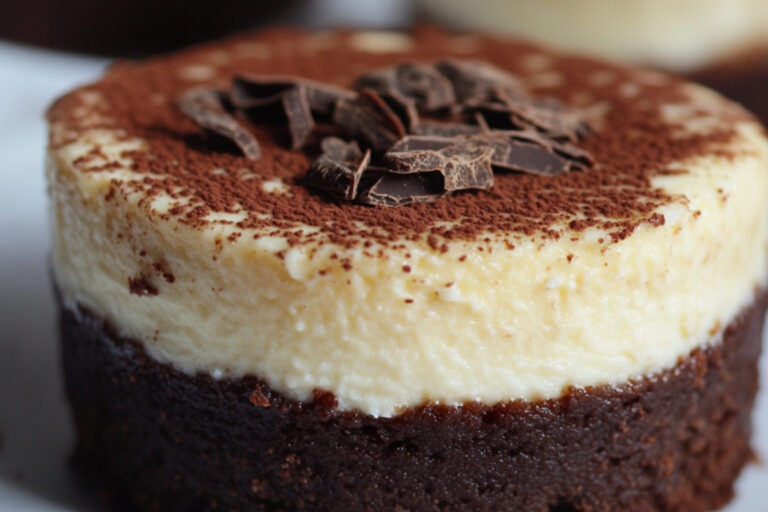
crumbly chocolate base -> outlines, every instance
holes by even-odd
[[[571,390],[561,399],[536,402],[515,401],[491,406],[469,403],[461,407],[426,405],[387,419],[337,411],[332,395],[318,392],[314,403],[303,404],[283,398],[255,378],[215,380],[205,375],[190,376],[149,358],[137,343],[117,337],[103,321],[90,313],[61,310],[61,326],[67,395],[72,404],[79,440],[75,458],[77,466],[107,490],[117,506],[138,510],[315,510],[330,511],[515,510],[552,512],[595,511],[703,511],[720,507],[731,499],[733,482],[750,458],[751,413],[758,380],[757,364],[766,299],[765,294],[726,328],[722,343],[692,353],[671,370],[622,386]]]

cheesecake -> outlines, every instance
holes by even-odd
[[[51,224],[51,265],[59,313],[65,385],[78,436],[74,461],[118,503],[135,510],[527,510],[535,511],[712,510],[729,502],[736,477],[752,457],[750,438],[768,275],[768,142],[760,124],[742,108],[703,87],[660,73],[548,50],[520,41],[416,27],[411,33],[275,30],[243,35],[137,63],[115,63],[99,81],[70,92],[50,106],[47,174]]]

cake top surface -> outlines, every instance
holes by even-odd
[[[676,198],[653,184],[654,177],[687,172],[679,163],[703,155],[730,156],[735,120],[749,120],[749,115],[701,89],[665,75],[569,56],[561,56],[534,46],[473,35],[455,35],[431,28],[421,28],[409,33],[339,31],[316,33],[282,30],[246,35],[140,63],[116,63],[99,82],[84,87],[58,100],[48,113],[53,125],[52,148],[65,147],[86,133],[109,133],[113,143],[126,146],[118,154],[120,162],[105,155],[100,144],[72,161],[85,174],[108,176],[115,193],[137,196],[152,206],[159,219],[173,219],[199,229],[215,224],[228,225],[231,238],[284,236],[290,245],[328,240],[347,246],[374,241],[388,246],[403,240],[426,240],[436,250],[457,239],[481,244],[499,236],[508,241],[523,235],[554,239],[577,236],[590,226],[604,229],[610,242],[622,240],[643,223],[655,225],[665,222],[656,209]],[[494,186],[488,191],[461,191],[432,203],[394,207],[360,205],[334,200],[305,186],[302,181],[315,155],[308,151],[290,150],[286,133],[272,125],[248,124],[261,144],[261,158],[254,160],[218,141],[179,110],[178,97],[200,84],[226,87],[236,74],[296,76],[347,87],[363,72],[410,62],[431,62],[445,57],[479,59],[515,73],[533,97],[557,100],[583,112],[593,132],[575,144],[592,155],[596,163],[589,169],[546,177],[516,173],[496,173]]]
[[[151,356],[188,372],[206,372],[215,377],[256,375],[284,395],[306,402],[317,388],[334,394],[341,409],[388,416],[429,401],[450,404],[559,397],[571,387],[621,383],[671,367],[693,350],[714,342],[768,280],[768,142],[760,125],[744,110],[711,91],[658,73],[561,55],[521,43],[421,28],[410,33],[337,31],[320,33],[280,30],[242,36],[142,63],[115,65],[100,82],[71,92],[52,107],[48,176],[52,207],[52,266],[65,303],[70,309],[82,306],[104,317],[120,335],[141,341]],[[531,97],[556,100],[582,114],[591,131],[568,142],[595,160],[588,168],[543,176],[495,169],[491,189],[460,191],[432,202],[389,207],[338,200],[308,187],[306,177],[317,155],[311,148],[293,151],[285,125],[242,124],[259,141],[261,158],[249,158],[228,141],[217,139],[185,114],[179,100],[200,87],[228,88],[235,75],[296,76],[349,88],[362,73],[410,62],[435,63],[447,58],[483,61],[514,73]]]

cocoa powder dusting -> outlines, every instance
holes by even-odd
[[[734,133],[729,121],[748,117],[739,110],[719,115],[726,122],[711,134],[680,134],[681,128],[662,119],[661,104],[686,102],[684,82],[674,78],[644,80],[636,70],[574,57],[553,57],[552,71],[563,76],[556,86],[531,88],[533,94],[583,108],[606,106],[593,134],[575,145],[593,155],[596,165],[588,172],[573,172],[545,178],[511,172],[497,175],[492,190],[459,192],[444,201],[389,208],[337,203],[300,185],[312,162],[307,153],[288,149],[289,134],[265,125],[248,125],[261,144],[261,160],[249,160],[234,149],[214,140],[177,109],[173,99],[194,85],[219,86],[229,83],[235,75],[300,76],[349,88],[360,73],[408,62],[424,62],[452,56],[485,61],[518,74],[524,86],[534,72],[526,68],[526,58],[543,51],[535,47],[476,35],[470,52],[451,55],[455,36],[430,27],[415,29],[413,51],[393,54],[358,52],[351,48],[349,32],[335,32],[317,46],[312,33],[282,29],[242,36],[139,64],[119,63],[99,82],[63,97],[48,111],[51,121],[64,124],[69,135],[53,138],[54,147],[70,141],[78,132],[96,127],[119,130],[128,138],[138,137],[146,142],[146,151],[126,151],[135,172],[147,175],[142,181],[120,184],[141,190],[148,198],[163,192],[184,200],[170,210],[169,215],[191,226],[204,226],[211,212],[235,212],[240,205],[248,215],[237,228],[269,228],[269,234],[293,237],[295,243],[318,240],[318,234],[294,235],[297,224],[320,226],[323,237],[347,247],[373,239],[390,247],[402,240],[427,239],[431,249],[445,252],[447,240],[476,240],[484,233],[535,235],[557,239],[562,233],[555,225],[564,223],[577,232],[594,226],[608,229],[613,242],[627,237],[639,224],[662,225],[664,220],[653,211],[672,199],[651,185],[651,177],[668,172],[667,164],[710,150],[729,141]],[[184,78],[184,66],[205,64],[216,70],[215,79],[195,84]],[[99,99],[86,107],[99,116],[97,121],[75,115],[84,102],[84,92],[96,93]],[[263,182],[280,178],[290,190],[287,194],[266,192]],[[589,81],[592,74],[608,70],[617,77],[612,83],[597,86]],[[642,92],[629,100],[622,92],[622,85],[635,84]]]

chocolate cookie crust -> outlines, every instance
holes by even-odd
[[[537,402],[514,401],[491,406],[469,403],[459,408],[427,404],[388,419],[335,411],[333,395],[317,391],[315,402],[304,404],[284,399],[255,378],[217,381],[205,375],[188,376],[149,358],[135,342],[118,337],[103,320],[87,312],[61,309],[61,327],[67,396],[72,404],[79,440],[76,455],[77,466],[110,492],[115,504],[139,510],[518,510],[550,512],[627,510],[704,511],[722,506],[733,496],[732,484],[750,457],[751,412],[757,388],[757,362],[761,347],[761,333],[768,296],[763,294],[725,329],[722,342],[684,357],[673,370],[621,386],[570,390],[560,399]]]

